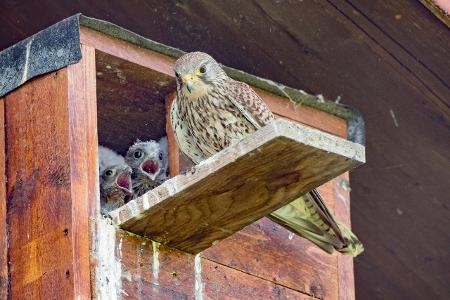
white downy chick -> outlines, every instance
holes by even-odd
[[[159,141],[150,140],[146,142],[137,141],[136,143],[131,146],[127,152],[125,159],[128,164],[133,170],[133,184],[134,198],[138,197],[161,184],[169,178],[168,153],[167,137],[163,136]]]
[[[111,211],[125,204],[132,195],[132,185],[131,176],[132,170],[126,163],[123,157],[112,150],[102,146],[99,146],[98,150],[99,156],[99,175],[101,206],[101,213],[106,215]]]

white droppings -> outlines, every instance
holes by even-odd
[[[289,233],[288,239],[291,240],[293,239],[294,235],[294,233],[290,232]]]
[[[138,299],[142,299],[143,292],[142,281],[142,272],[141,263],[143,250],[144,250],[141,244],[140,243],[138,247],[136,247],[136,273],[134,277],[134,281],[136,282],[137,290],[137,297]]]
[[[203,286],[201,272],[201,259],[200,254],[196,254],[194,259],[195,269],[195,299],[198,300],[203,300]]]
[[[335,187],[335,191],[336,195],[341,202],[347,207],[349,206],[349,204],[346,196],[345,196],[340,192],[341,184],[338,182],[336,182]]]
[[[152,241],[153,251],[152,260],[152,264],[153,284],[155,285],[159,285],[159,249],[160,243],[158,243],[154,241]]]
[[[317,96],[316,94],[317,101],[321,103],[324,103],[325,101],[325,99],[323,95],[322,94],[318,94]]]
[[[393,109],[390,109],[389,111],[395,127],[399,127],[399,124],[396,117],[394,112]]]
[[[150,204],[149,202],[148,195],[147,193],[142,196],[143,208],[146,210],[150,208]]]
[[[116,230],[114,226],[110,224],[108,219],[102,218],[98,218],[97,223],[98,229],[96,237],[96,255],[98,260],[96,274],[96,280],[97,294],[99,299],[117,299],[121,293],[121,275],[122,277],[121,266],[122,241],[121,239],[116,249]]]

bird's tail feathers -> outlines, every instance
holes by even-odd
[[[352,256],[355,257],[362,253],[364,251],[364,247],[362,243],[352,231],[346,226],[341,222],[336,220],[338,226],[341,231],[342,237],[344,238],[345,242],[344,246],[341,248],[335,249],[343,254],[347,254]]]

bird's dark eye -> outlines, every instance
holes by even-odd
[[[109,177],[110,176],[112,176],[114,172],[112,171],[114,170],[109,169],[105,171],[105,175]]]
[[[178,72],[175,72],[175,75],[178,79],[180,76]]]
[[[142,157],[142,151],[140,150],[136,150],[133,155],[134,155],[135,159],[136,157],[137,159]]]
[[[163,154],[161,151],[159,154],[159,160],[162,161],[163,159]]]
[[[200,72],[200,73],[204,74],[206,71],[206,66],[202,65],[204,66],[201,66],[199,70]]]

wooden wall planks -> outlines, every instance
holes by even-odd
[[[119,296],[131,299],[218,299],[311,299],[319,299],[284,286],[276,282],[255,276],[229,266],[224,265],[202,257],[196,261],[194,256],[161,246],[155,247],[150,240],[116,230],[116,261],[121,263],[121,279],[117,291]],[[203,287],[196,290],[196,284]]]
[[[70,151],[69,142],[67,95],[67,70],[63,69],[35,79],[6,96],[7,152],[8,161],[7,176],[9,239],[9,253],[11,265],[10,274],[11,298],[50,298],[54,296],[67,299],[73,297],[73,275],[71,236],[64,233],[72,231],[71,216]]]
[[[0,97],[0,299],[7,299],[8,291],[8,239],[7,230],[8,232],[6,217],[7,212],[6,193],[6,159],[5,154],[6,150],[5,145],[5,99]]]
[[[90,253],[90,240],[93,236],[89,234],[91,217],[98,209],[99,202],[98,189],[98,174],[97,151],[98,146],[97,133],[96,73],[95,62],[95,49],[88,46],[82,45],[82,60],[78,63],[67,67],[68,79],[68,94],[69,132],[71,187],[72,221],[70,234],[72,238],[74,295],[84,298],[90,298],[90,265],[89,261]]]
[[[93,174],[97,172],[96,152],[97,146],[95,126],[96,116],[95,103],[95,62],[92,49],[83,48],[84,56],[80,63],[37,78],[6,96],[7,150],[8,163],[7,174],[8,179],[7,187],[8,203],[9,243],[11,298],[51,298],[68,299],[76,297],[83,299],[90,299],[89,256],[89,210],[91,197],[97,188],[95,178],[89,182],[88,173]]]

